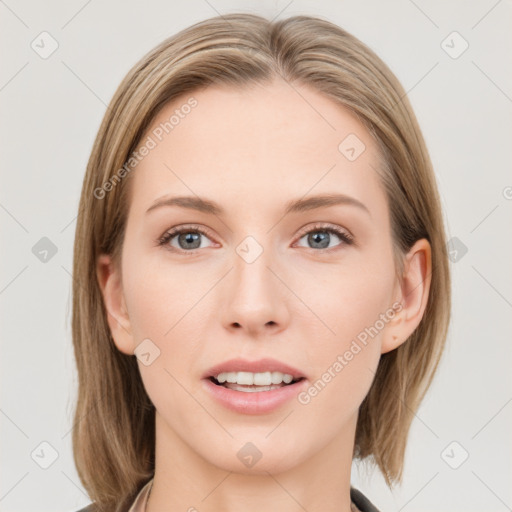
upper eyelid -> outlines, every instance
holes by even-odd
[[[208,228],[202,226],[196,225],[182,225],[184,226],[179,226],[170,229],[165,232],[164,236],[169,233],[172,237],[181,232],[185,232],[189,231],[192,232],[196,231],[209,237],[214,238],[211,232]]]
[[[300,229],[298,233],[307,233],[313,230],[332,229],[336,231],[338,230],[347,233],[350,237],[353,234],[347,229],[341,226],[334,224],[326,222],[322,222],[320,221],[311,225],[307,225]]]

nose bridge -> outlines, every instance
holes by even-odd
[[[234,264],[234,274],[235,286],[239,295],[241,292],[244,297],[249,298],[255,295],[270,293],[275,283],[270,282],[274,277],[269,269],[275,262],[272,261],[272,249],[269,242],[269,236],[260,242],[254,235],[248,235],[241,241],[235,249]],[[262,234],[257,238],[262,239]]]
[[[273,273],[274,268],[279,266],[273,257],[273,252],[268,236],[261,242],[254,236],[248,235],[235,248],[235,253],[233,257],[233,272],[231,278],[230,292],[227,302],[224,317],[226,325],[234,325],[256,332],[268,325],[283,324],[286,317],[286,308],[280,282]]]

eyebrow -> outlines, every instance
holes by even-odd
[[[303,212],[325,207],[336,205],[348,205],[357,207],[371,215],[367,207],[360,201],[350,196],[343,194],[325,194],[289,201],[285,207],[285,214]],[[146,214],[158,208],[166,206],[176,206],[184,208],[196,210],[204,213],[216,215],[221,215],[225,213],[224,209],[214,201],[196,196],[177,196],[173,197],[167,196],[163,196],[155,201],[147,210]]]

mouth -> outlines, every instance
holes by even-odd
[[[208,379],[215,385],[236,391],[247,392],[263,392],[281,388],[293,385],[306,379],[303,377],[294,378],[289,383],[281,382],[276,384],[264,385],[256,385],[240,384],[236,382],[219,382],[216,377],[210,376]]]
[[[240,372],[236,375],[217,374],[217,376],[205,376],[202,380],[205,392],[217,403],[229,410],[238,414],[251,415],[270,414],[297,398],[300,393],[304,391],[308,384],[307,378],[302,376],[288,374],[285,378],[280,372],[269,380],[268,375],[255,376],[251,382],[249,376]],[[258,384],[253,384],[255,379]]]

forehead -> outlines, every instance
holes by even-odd
[[[295,84],[291,85],[279,78],[270,83],[239,87],[213,85],[184,95],[165,105],[157,115],[141,140],[139,149],[145,144],[152,147],[136,166],[134,173],[132,209],[147,209],[154,200],[164,194],[193,195],[211,198],[223,204],[237,206],[262,206],[261,202],[278,207],[290,199],[314,194],[339,192],[350,195],[365,203],[370,210],[383,209],[385,200],[374,169],[380,164],[376,144],[364,126],[353,113],[309,86]]]

